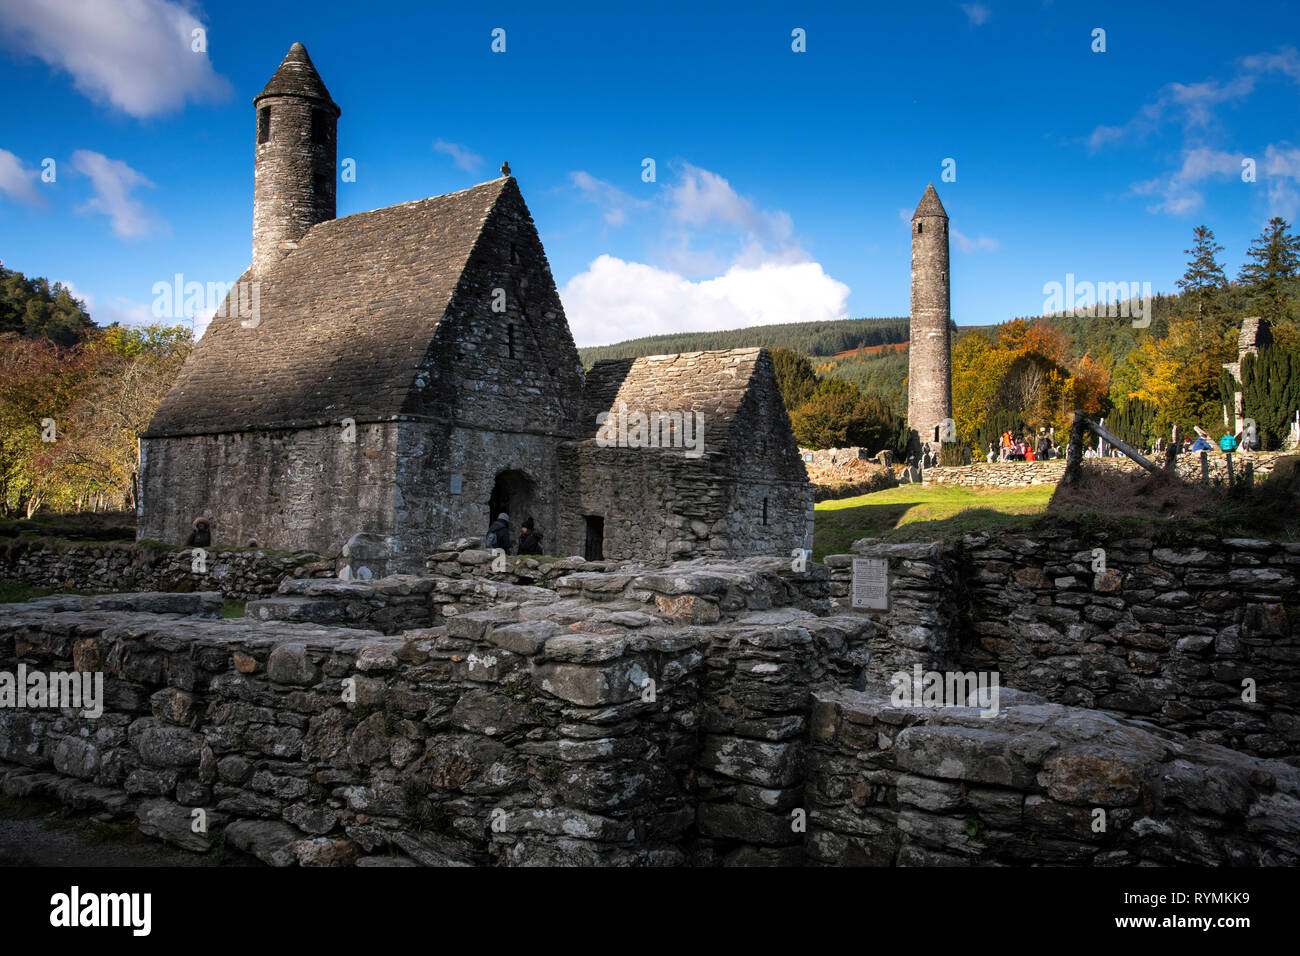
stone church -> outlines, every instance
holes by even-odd
[[[516,181],[510,175],[458,192],[335,219],[336,135],[340,112],[302,45],[295,43],[254,103],[256,122],[253,262],[217,313],[142,437],[138,537],[183,544],[196,517],[210,520],[214,546],[247,544],[340,557],[364,548],[374,572],[413,571],[447,538],[483,535],[495,514],[507,511],[516,534],[523,518],[534,517],[548,554],[662,560],[701,556],[784,555],[811,544],[812,494],[766,350],[731,350],[602,362],[585,375],[537,230]]]

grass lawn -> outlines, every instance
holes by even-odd
[[[819,561],[829,554],[847,553],[853,540],[864,537],[876,537],[893,542],[939,539],[984,529],[1026,526],[1044,512],[1056,488],[1055,484],[1003,489],[972,489],[955,486],[908,484],[857,497],[819,502],[815,509],[814,545],[813,558]]]

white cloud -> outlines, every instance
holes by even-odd
[[[848,286],[828,276],[818,263],[768,263],[754,267],[735,265],[716,278],[695,282],[671,271],[602,254],[560,291],[567,318],[579,346],[661,333],[718,330],[782,322],[829,320],[847,317]]]
[[[982,3],[974,3],[970,4],[961,4],[961,8],[966,15],[969,21],[972,26],[981,26],[989,20],[991,16],[991,9],[986,5]]]
[[[0,148],[0,192],[13,200],[36,204],[44,202],[35,185],[38,175],[37,171],[24,168],[20,159],[15,154]]]
[[[159,230],[163,225],[152,220],[139,200],[130,194],[136,186],[152,187],[153,183],[122,161],[110,159],[99,153],[87,150],[76,150],[73,155],[73,168],[91,179],[95,195],[83,208],[99,212],[109,217],[115,234],[123,239],[137,239]]]
[[[781,322],[827,320],[846,317],[849,287],[829,276],[795,240],[792,218],[785,211],[760,208],[751,198],[740,195],[722,175],[687,163],[672,165],[676,180],[659,184],[642,200],[583,171],[570,177],[582,199],[600,207],[609,225],[631,225],[652,250],[654,263],[635,262],[603,254],[567,283],[561,293],[569,323],[580,346],[658,333],[717,330]]]
[[[956,242],[961,252],[969,254],[981,251],[996,251],[999,247],[998,240],[984,236],[973,239],[954,229],[950,229],[951,236]]]
[[[231,83],[215,72],[206,52],[193,52],[193,30],[205,28],[191,5],[164,0],[0,0],[0,39],[19,52],[33,54],[51,66],[69,72],[77,89],[89,98],[141,119],[181,108],[187,100],[215,100],[229,94]]]
[[[1200,208],[1205,198],[1198,185],[1212,179],[1239,176],[1241,172],[1242,155],[1212,149],[1207,146],[1184,151],[1182,166],[1170,174],[1134,184],[1133,193],[1160,197],[1160,202],[1146,208],[1151,212],[1181,215]]]
[[[450,156],[457,167],[468,173],[475,173],[482,167],[483,161],[482,157],[472,152],[465,146],[439,139],[433,142],[433,149],[437,152]]]
[[[1281,216],[1294,224],[1300,216],[1300,148],[1280,147],[1270,144],[1266,149],[1262,168],[1267,184],[1270,216]]]

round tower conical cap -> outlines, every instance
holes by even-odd
[[[927,217],[935,217],[948,218],[946,212],[932,183],[929,183],[917,207],[912,219]]]
[[[296,96],[314,100],[333,109],[337,116],[342,112],[334,102],[302,43],[295,41],[267,84],[254,100],[254,105],[267,96]]]

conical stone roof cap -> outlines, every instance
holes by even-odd
[[[946,212],[932,183],[929,183],[920,201],[912,218],[913,220],[926,217],[935,217],[948,218]]]
[[[334,102],[302,43],[295,41],[279,66],[262,91],[254,100],[255,106],[262,98],[271,96],[296,96],[311,99],[332,108],[338,116],[342,112]]]

